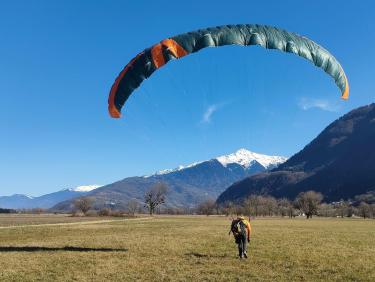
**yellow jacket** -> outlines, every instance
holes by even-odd
[[[249,221],[245,219],[242,219],[242,222],[246,225],[247,233],[247,240],[250,240],[251,232],[251,225]]]

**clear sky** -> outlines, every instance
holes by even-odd
[[[354,1],[275,1],[141,1],[19,1],[0,1],[0,195],[19,193],[36,195],[81,185],[106,184],[129,176],[149,174],[155,171],[210,158],[232,152],[243,147],[259,153],[290,156],[300,150],[330,123],[351,109],[374,102],[375,28],[375,1]],[[225,47],[205,50],[169,64],[158,71],[137,90],[123,109],[123,120],[111,119],[107,112],[107,96],[112,83],[125,64],[140,51],[167,37],[205,27],[239,23],[255,23],[273,25],[307,36],[331,51],[341,63],[347,74],[351,88],[351,98],[346,103],[340,99],[340,92],[330,77],[304,59],[277,51],[271,51],[256,47]]]

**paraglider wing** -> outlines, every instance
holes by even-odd
[[[117,118],[121,117],[121,109],[126,101],[134,90],[147,78],[156,70],[164,65],[172,59],[177,59],[200,50],[207,47],[217,47],[227,45],[241,45],[245,46],[254,45],[259,45],[268,49],[277,49],[284,52],[293,53],[310,61],[316,66],[321,68],[334,79],[341,92],[343,100],[349,98],[349,85],[343,69],[337,60],[325,49],[308,38],[280,29],[268,26],[247,24],[248,25],[228,25],[204,29],[175,36],[164,40],[150,48],[146,49],[129,62],[121,72],[115,81],[111,89],[108,101],[109,105],[109,112],[112,117]]]

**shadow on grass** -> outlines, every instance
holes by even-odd
[[[191,253],[187,253],[184,255],[198,258],[224,258],[228,256],[226,254],[222,255],[214,255],[204,254],[196,252],[189,252]]]
[[[47,251],[45,252],[52,251],[63,251],[84,252],[124,252],[128,251],[128,249],[124,249],[102,248],[95,248],[75,247],[71,246],[59,247],[53,247],[31,246],[0,246],[0,253],[3,252],[40,252]]]

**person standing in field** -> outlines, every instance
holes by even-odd
[[[232,221],[231,226],[229,233],[233,233],[235,240],[235,241],[238,246],[239,257],[240,259],[249,257],[247,255],[247,245],[250,241],[251,231],[250,218],[249,216],[249,221],[244,218],[243,216],[238,217]]]

